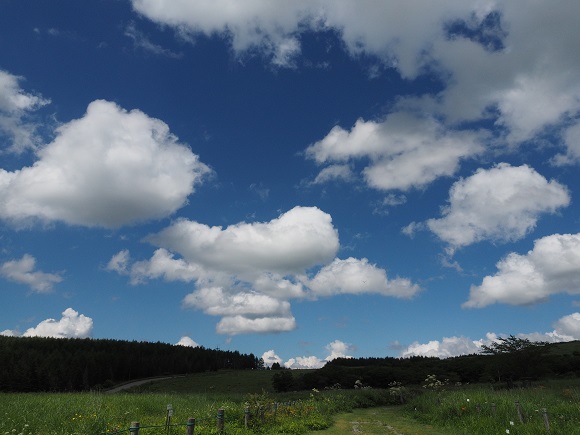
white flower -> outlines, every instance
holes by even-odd
[[[512,421],[510,421],[510,425],[513,426],[514,426],[514,422]]]
[[[506,429],[506,434],[509,434],[510,433],[509,429]]]

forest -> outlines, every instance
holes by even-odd
[[[359,387],[388,388],[395,384],[410,385],[421,385],[431,375],[449,384],[486,383],[494,384],[498,388],[512,388],[516,386],[522,386],[539,379],[573,378],[580,377],[580,341],[552,344],[535,342],[510,336],[488,347],[484,346],[482,353],[442,359],[441,358],[417,356],[408,358],[339,358],[329,362],[319,370],[296,374],[282,369],[273,376],[273,387],[278,392],[306,389],[355,388],[355,384]]]
[[[25,337],[14,337],[0,336],[0,391],[18,392],[63,391],[78,391],[103,389],[119,383],[131,380],[164,375],[171,375],[230,369],[254,369],[260,366],[260,360],[252,354],[247,355],[234,351],[215,350],[202,347],[187,347],[157,342],[157,343],[100,339],[88,339]]]
[[[19,337],[0,336],[0,391],[12,392],[71,391],[101,390],[130,380],[167,375],[180,375],[227,369],[240,370],[264,369],[264,361],[252,354],[199,347],[193,348],[163,343],[94,339]],[[433,375],[447,383],[491,383],[509,388],[539,379],[580,377],[580,341],[564,343],[538,343],[510,336],[484,348],[482,353],[442,359],[434,357],[385,358],[338,358],[315,370],[285,370],[278,364],[273,365],[272,387],[276,391],[285,391],[338,388],[345,389],[359,387],[388,388],[396,382],[405,385],[421,385],[429,375]]]

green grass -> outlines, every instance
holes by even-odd
[[[580,381],[551,382],[528,389],[495,391],[489,386],[446,387],[446,391],[404,390],[408,404],[395,406],[399,396],[391,396],[388,390],[358,390],[314,391],[274,394],[269,391],[270,371],[228,371],[201,374],[152,383],[131,393],[110,394],[100,393],[42,394],[0,394],[0,435],[42,435],[126,433],[132,421],[140,421],[143,435],[166,434],[165,425],[168,403],[173,405],[172,423],[184,425],[189,417],[197,418],[195,433],[209,435],[216,432],[216,415],[219,408],[225,409],[226,434],[295,434],[316,433],[333,435],[350,433],[367,434],[403,433],[407,435],[436,434],[505,434],[537,434],[545,432],[542,410],[547,408],[550,424],[550,434],[580,434]],[[244,429],[244,410],[250,405],[251,417],[249,430]],[[520,423],[515,405],[516,399],[521,405],[526,422]],[[185,434],[185,427],[173,427],[171,434]]]

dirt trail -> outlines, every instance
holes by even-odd
[[[141,385],[149,383],[174,378],[171,376],[169,377],[151,378],[134,381],[121,385],[105,391],[106,394],[112,394],[135,387]]]

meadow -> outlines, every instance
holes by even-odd
[[[269,381],[272,375],[270,371],[221,371],[170,379],[141,386],[127,393],[109,394],[102,392],[78,393],[0,393],[0,435],[59,434],[127,434],[132,421],[140,421],[141,435],[172,434],[186,434],[185,424],[190,417],[196,418],[195,434],[217,434],[216,415],[219,408],[224,410],[226,434],[327,434],[349,433],[370,434],[378,433],[431,434],[547,434],[544,408],[548,417],[550,434],[580,434],[580,381],[574,380],[539,382],[526,389],[494,390],[490,384],[454,386],[441,384],[435,387],[396,386],[391,389],[349,389],[322,391],[315,390],[280,394],[273,393]],[[167,427],[167,404],[172,404],[171,426]],[[247,430],[245,426],[246,408],[250,413]],[[400,392],[407,403],[400,405]],[[517,400],[521,406],[519,414],[515,404]]]

